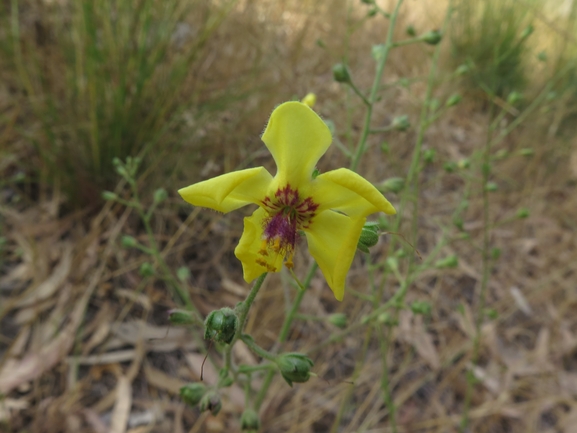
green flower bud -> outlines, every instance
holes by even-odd
[[[440,31],[437,30],[433,30],[421,35],[421,39],[426,43],[431,45],[435,45],[439,43],[442,39],[442,35]]]
[[[248,408],[242,413],[240,422],[241,424],[241,431],[258,431],[260,428],[260,420],[258,415],[255,410]]]
[[[423,153],[423,159],[425,162],[426,163],[431,163],[434,161],[435,157],[435,153],[436,153],[434,149],[426,149]]]
[[[153,199],[155,204],[158,204],[162,202],[168,198],[168,194],[166,190],[163,188],[159,188],[154,192]]]
[[[523,99],[523,95],[520,93],[516,91],[514,91],[510,93],[507,98],[507,102],[512,105],[514,105]]]
[[[520,155],[526,157],[530,157],[534,155],[535,153],[535,151],[531,148],[524,148],[519,151]]]
[[[127,248],[132,248],[138,246],[138,242],[135,238],[131,236],[126,235],[121,238],[121,243],[122,247]]]
[[[457,94],[453,94],[447,99],[446,104],[447,107],[452,107],[460,103],[462,99],[461,95]]]
[[[369,248],[374,246],[378,242],[379,236],[379,227],[378,223],[372,222],[367,222],[363,227],[357,244],[357,248],[365,253],[369,253]]]
[[[348,68],[345,64],[341,63],[337,63],[339,64],[334,65],[332,70],[333,72],[333,77],[335,81],[342,83],[349,83],[351,82],[351,78],[350,73]]]
[[[151,263],[147,262],[145,262],[140,266],[139,273],[142,277],[149,277],[154,276],[155,272],[154,268]]]
[[[377,322],[388,326],[395,326],[399,323],[398,322],[389,312],[385,312],[380,314],[377,318]]]
[[[198,319],[195,318],[192,313],[184,310],[177,309],[173,309],[168,311],[170,323],[176,325],[190,325],[198,323]]]
[[[398,193],[404,188],[405,182],[404,178],[398,177],[394,177],[385,180],[380,186],[379,189],[385,193],[389,192]]]
[[[439,269],[444,268],[454,268],[458,266],[458,258],[456,255],[452,255],[442,259],[438,260],[435,264],[435,267]]]
[[[493,320],[498,318],[499,315],[497,311],[496,310],[492,308],[489,308],[484,310],[484,312],[487,317]]]
[[[398,271],[398,260],[396,257],[392,256],[386,259],[386,263],[389,268],[394,271]]]
[[[326,46],[325,42],[321,39],[320,38],[316,40],[316,44],[321,48],[326,48]]]
[[[375,8],[371,8],[367,13],[368,18],[369,17],[373,17],[377,15],[378,11],[379,10]]]
[[[424,301],[416,301],[411,304],[410,308],[414,314],[419,314],[427,316],[430,315],[432,308],[430,304],[428,302]]]
[[[311,374],[310,369],[314,364],[311,359],[299,353],[285,353],[287,354],[282,354],[277,357],[276,362],[282,376],[291,387],[293,382],[300,383],[307,382]]]
[[[466,64],[462,64],[455,70],[456,75],[461,76],[470,72],[470,66]]]
[[[328,318],[328,322],[337,327],[343,329],[347,326],[347,316],[343,313],[333,313],[335,314],[331,314]]]
[[[542,62],[546,62],[548,57],[546,52],[545,51],[541,51],[537,56],[537,59]]]
[[[213,340],[221,343],[230,344],[234,337],[239,324],[239,319],[232,309],[226,307],[219,310],[212,311],[207,317],[205,321],[205,339],[209,340]]]
[[[494,156],[495,159],[499,160],[503,159],[507,157],[509,153],[508,152],[506,149],[501,149],[497,151]]]
[[[406,33],[408,36],[415,37],[416,35],[416,31],[413,25],[408,25],[406,28]]]
[[[374,45],[371,50],[371,54],[373,58],[377,62],[381,60],[386,52],[386,46],[382,44],[377,44],[379,45]]]
[[[188,405],[192,407],[196,406],[201,400],[206,392],[206,388],[204,384],[198,383],[190,383],[180,388],[180,395],[183,401]]]
[[[187,267],[183,266],[181,267],[179,267],[176,273],[177,277],[178,278],[180,282],[184,282],[190,279],[191,274],[189,269]]]
[[[458,168],[461,169],[466,169],[470,167],[470,161],[468,158],[464,158],[457,163]]]
[[[411,125],[410,121],[407,115],[402,115],[394,118],[392,124],[393,129],[400,131],[405,131],[409,129]]]
[[[220,397],[218,393],[214,391],[208,391],[202,398],[200,402],[200,411],[210,411],[213,415],[217,415],[221,409],[222,405]]]
[[[485,190],[489,192],[494,192],[498,190],[498,185],[494,182],[490,182],[492,181],[488,182],[487,182],[485,186]]]
[[[463,218],[459,216],[455,216],[453,219],[453,224],[461,231],[465,230],[464,229],[464,223]]]
[[[390,146],[388,142],[386,141],[384,141],[381,145],[380,147],[382,152],[387,153],[391,152],[390,151]]]
[[[534,31],[534,27],[531,25],[530,25],[526,27],[521,34],[521,39],[524,39],[531,35]]]
[[[373,5],[375,0],[361,0],[362,3],[369,5]]]
[[[444,163],[443,167],[446,172],[448,173],[452,173],[456,171],[457,165],[455,162],[451,161]]]
[[[105,200],[114,200],[118,199],[117,193],[116,195],[115,193],[108,191],[104,191],[102,194],[102,198]]]
[[[525,208],[522,208],[518,210],[516,214],[517,218],[522,219],[528,218],[530,216],[530,212],[529,209]]]
[[[500,258],[502,251],[500,248],[495,247],[491,249],[491,257],[493,260],[497,260]]]

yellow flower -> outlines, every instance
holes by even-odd
[[[316,102],[316,95],[313,93],[309,93],[300,101],[304,104],[310,107],[311,108],[313,108]]]
[[[178,191],[186,201],[196,206],[209,208],[226,213],[249,204],[255,204],[260,207],[250,216],[244,219],[244,231],[234,254],[242,262],[244,278],[248,283],[265,272],[279,272],[283,263],[290,269],[293,265],[293,257],[300,231],[305,233],[310,253],[319,266],[338,301],[343,299],[345,279],[354,257],[358,240],[367,215],[380,211],[395,215],[395,209],[374,186],[358,174],[343,168],[324,173],[313,178],[313,172],[318,161],[328,148],[332,140],[331,134],[327,126],[313,110],[301,102],[286,102],[275,109],[262,136],[263,141],[271,153],[277,165],[277,172],[274,177],[263,167],[252,168],[228,173],[184,188]]]

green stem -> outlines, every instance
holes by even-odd
[[[378,92],[384,69],[388,56],[390,50],[393,46],[393,35],[398,12],[403,0],[398,0],[392,15],[391,16],[385,44],[383,50],[377,64],[376,72],[367,103],[367,110],[365,118],[363,130],[351,163],[351,170],[356,172],[361,158],[365,151],[367,141],[370,131],[370,126],[372,118],[373,105],[377,99]]]
[[[318,265],[315,261],[311,266],[307,275],[302,285],[297,279],[297,282],[301,288],[296,297],[291,308],[285,317],[281,330],[278,337],[277,344],[279,345],[286,341],[292,323],[300,306],[305,293],[309,287],[315,273],[318,268]],[[261,388],[258,393],[254,403],[254,409],[258,412],[260,408],[276,372],[276,370],[270,370],[265,378]]]
[[[276,361],[276,356],[257,345],[251,336],[244,334],[241,337],[241,339],[254,353],[263,358],[270,361]]]

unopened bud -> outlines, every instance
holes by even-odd
[[[131,236],[126,235],[121,238],[121,245],[125,248],[132,248],[138,246],[138,242],[135,238]]]
[[[393,177],[385,180],[378,188],[384,193],[391,192],[395,193],[399,193],[404,188],[405,184],[405,180],[400,177]]]
[[[436,152],[435,151],[434,149],[426,149],[423,153],[423,160],[427,163],[431,163],[434,161]]]
[[[189,269],[185,266],[181,266],[183,267],[179,267],[176,273],[177,277],[180,282],[185,282],[190,279],[191,274]]]
[[[154,268],[151,263],[147,262],[143,262],[139,269],[139,274],[143,277],[149,277],[154,276],[155,272]]]
[[[432,308],[430,304],[428,302],[424,301],[414,301],[410,306],[411,309],[414,314],[419,314],[427,316],[430,315]]]
[[[456,171],[457,165],[456,163],[452,161],[447,161],[449,162],[444,163],[443,168],[447,173],[452,173]]]
[[[114,193],[109,191],[104,191],[102,194],[102,196],[104,200],[115,200],[118,198],[117,194]]]
[[[531,35],[534,31],[534,27],[531,25],[530,25],[526,27],[521,34],[521,39],[524,39]]]
[[[447,99],[446,104],[447,107],[452,107],[460,103],[462,99],[461,95],[457,94],[453,94]]]
[[[469,71],[470,73],[470,66],[466,64],[462,64],[455,70],[456,75],[460,76],[468,73]]]
[[[328,322],[337,327],[343,329],[347,326],[347,316],[343,313],[333,313],[335,314],[331,314],[328,318]]]
[[[310,107],[311,108],[313,108],[316,102],[316,95],[313,93],[309,93],[300,101],[304,104]]]
[[[398,260],[396,257],[392,256],[386,259],[386,263],[389,268],[394,271],[398,271]]]
[[[410,121],[407,115],[402,115],[394,118],[392,124],[393,129],[400,131],[405,131],[409,129],[411,125]]]
[[[382,59],[386,52],[386,48],[384,44],[379,44],[372,46],[371,53],[371,54],[374,60],[378,62]]]
[[[200,402],[200,411],[210,411],[213,415],[217,415],[221,409],[222,405],[220,397],[218,393],[214,391],[210,391],[205,394],[202,398]]]
[[[521,219],[525,219],[529,217],[530,216],[530,212],[529,209],[525,208],[522,208],[518,210],[516,214],[517,218]]]
[[[345,64],[341,63],[337,63],[339,64],[334,65],[332,70],[333,72],[333,76],[335,81],[342,83],[349,83],[351,82],[351,78],[350,73],[348,68]]]
[[[162,202],[168,198],[168,194],[166,190],[163,188],[159,188],[154,192],[153,199],[155,204],[158,204]]]
[[[226,307],[219,310],[212,311],[207,317],[205,321],[205,339],[212,340],[226,344],[230,344],[234,337],[239,324],[239,319],[232,309]]]
[[[519,151],[520,155],[526,157],[530,157],[534,155],[535,153],[535,151],[531,148],[524,148]]]
[[[307,382],[311,374],[310,369],[314,364],[312,360],[304,355],[299,353],[285,353],[287,354],[282,354],[277,357],[276,362],[277,366],[278,366],[282,376],[291,387],[293,382],[300,383]]]
[[[260,428],[260,420],[258,415],[255,410],[248,408],[242,413],[240,422],[241,424],[241,431],[258,431]]]
[[[416,35],[416,31],[413,25],[408,25],[406,28],[406,33],[408,36],[415,37]]]
[[[498,190],[498,186],[497,183],[493,182],[489,181],[491,182],[487,182],[485,186],[485,190],[489,192],[495,192]]]
[[[379,237],[379,224],[374,222],[367,222],[363,227],[357,244],[357,248],[365,253],[369,253],[369,248],[377,244]]]
[[[547,58],[547,53],[544,51],[542,51],[537,55],[537,59],[542,62],[546,62],[548,57]]]
[[[177,309],[173,309],[168,312],[169,316],[169,320],[171,324],[176,325],[190,325],[198,323],[198,321],[191,312],[183,310]]]
[[[192,407],[196,406],[201,400],[206,392],[206,388],[204,384],[198,383],[190,383],[180,388],[180,395],[183,401],[188,405]]]
[[[523,95],[515,90],[508,95],[507,102],[512,105],[514,105],[523,99]]]
[[[470,167],[470,161],[468,158],[464,158],[457,163],[458,168],[461,169],[466,169]]]
[[[442,259],[438,260],[435,264],[435,267],[439,269],[444,268],[454,268],[458,266],[458,258],[456,255],[452,255]]]
[[[440,31],[437,30],[433,30],[421,35],[421,39],[426,43],[431,45],[435,45],[439,43],[442,39],[442,35]]]

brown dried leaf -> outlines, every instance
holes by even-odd
[[[167,391],[173,394],[178,395],[182,386],[186,385],[187,382],[181,380],[175,377],[170,376],[159,370],[152,367],[148,365],[144,365],[144,372],[149,384],[153,386]]]
[[[440,362],[439,357],[431,336],[425,329],[422,316],[420,315],[415,315],[410,311],[403,310],[399,314],[399,338],[400,338],[413,346],[417,352],[429,365],[435,371],[440,368]]]
[[[124,376],[118,378],[116,390],[116,402],[114,406],[111,418],[110,433],[124,433],[126,430],[131,407],[132,405],[132,391],[131,384],[128,378]]]
[[[26,294],[26,296],[18,301],[15,306],[20,307],[28,306],[51,297],[62,285],[66,280],[71,270],[72,258],[72,246],[68,244],[63,248],[62,257],[58,265],[54,269],[51,275],[34,289]]]

